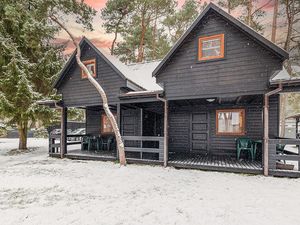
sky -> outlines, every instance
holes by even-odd
[[[107,34],[102,26],[103,22],[100,17],[100,10],[105,7],[107,0],[85,0],[85,3],[89,5],[94,8],[98,12],[94,18],[93,22],[93,26],[94,30],[90,31],[84,30],[80,25],[76,24],[74,18],[68,18],[66,24],[69,29],[75,36],[79,38],[85,36],[91,40],[97,47],[100,47],[108,50],[111,44],[113,38],[112,34]],[[267,24],[264,34],[265,38],[270,38],[271,23],[273,14],[273,0],[263,9],[266,11],[266,15],[264,18],[264,24]],[[68,43],[69,38],[66,33],[62,31],[58,35],[56,39],[56,43],[67,43],[67,46],[65,52],[66,55],[70,54],[74,49],[74,45],[69,41]],[[257,0],[256,7],[260,7],[271,0]],[[185,1],[186,0],[178,0],[178,8],[182,7]],[[237,10],[233,12],[233,16],[237,17],[241,12]],[[210,2],[210,0],[201,0],[206,2]],[[216,2],[218,1],[213,1]]]

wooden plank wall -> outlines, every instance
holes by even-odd
[[[182,99],[211,97],[231,95],[264,94],[268,88],[269,79],[275,70],[281,69],[282,61],[275,55],[264,48],[244,33],[217,15],[212,12],[206,16],[202,22],[191,32],[181,46],[177,50],[166,65],[157,76],[157,82],[164,84],[165,93],[168,100]],[[225,58],[223,59],[201,62],[197,61],[198,41],[199,36],[207,36],[221,33],[225,33]]]
[[[101,122],[101,114],[103,111],[96,107],[90,107],[86,109],[86,133],[92,135],[97,136],[100,134]]]
[[[72,106],[80,106],[97,105],[102,103],[101,98],[94,87],[90,83],[87,79],[81,79],[81,70],[76,63],[75,60],[73,60],[58,90],[58,94],[59,93],[63,94],[63,99],[65,106],[69,107]],[[82,49],[82,60],[88,60],[96,58],[96,68],[97,76],[96,80],[100,82],[103,88],[108,93],[108,99],[110,104],[113,104],[119,102],[120,87],[125,86],[125,82],[123,78],[122,78],[87,44],[85,44]]]
[[[190,126],[191,113],[200,112],[209,112],[209,144],[208,149],[211,154],[220,155],[227,155],[236,156],[236,144],[235,139],[239,136],[216,136],[216,109],[233,108],[246,108],[246,130],[247,132],[245,136],[255,139],[263,139],[263,132],[262,103],[249,104],[240,106],[233,105],[228,105],[224,106],[220,105],[202,106],[204,105],[184,106],[176,106],[171,100],[170,104],[169,121],[169,152],[190,152],[191,146],[190,136],[191,124]],[[278,136],[278,109],[277,105],[278,97],[272,97],[270,103],[270,136]]]

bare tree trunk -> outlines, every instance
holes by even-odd
[[[27,148],[27,122],[20,122],[18,125],[19,141],[19,149],[22,150],[26,150]]]
[[[285,1],[286,6],[286,10],[287,20],[287,34],[285,43],[284,48],[287,51],[291,50],[290,49],[291,37],[292,35],[293,27],[294,13],[292,12],[294,8],[294,0],[287,0]]]
[[[145,17],[145,13],[143,10],[142,14],[141,29],[140,43],[139,44],[138,53],[137,62],[142,62],[144,57],[144,41],[146,32]]]
[[[157,25],[157,18],[158,20],[157,15],[157,11],[156,9],[156,14],[154,22],[153,33],[152,45],[153,45],[152,60],[155,60],[157,55],[156,52],[156,41]]]
[[[88,80],[92,83],[92,85],[96,88],[102,99],[103,104],[103,108],[113,128],[114,133],[116,137],[118,151],[119,153],[120,166],[125,166],[126,165],[126,161],[124,145],[119,129],[117,122],[114,116],[110,110],[109,108],[108,101],[107,97],[105,92],[99,83],[95,80],[86,67],[82,62],[80,58],[81,54],[81,50],[79,45],[75,38],[63,24],[55,17],[51,16],[50,19],[59,25],[62,29],[66,31],[72,40],[74,45],[76,46],[77,53],[76,54],[76,60],[79,66],[87,75]]]
[[[253,7],[252,0],[248,0],[247,9],[247,25],[250,26],[252,25],[252,21],[251,23],[252,17],[252,13]]]
[[[118,32],[116,28],[114,35],[115,35],[111,46],[111,55],[114,55],[114,48],[117,38]]]
[[[228,14],[231,14],[231,0],[227,0]]]
[[[272,29],[271,41],[274,43],[276,43],[276,37],[277,25],[278,9],[278,1],[280,0],[275,0],[273,14]]]
[[[111,55],[114,55],[114,49],[118,34],[119,30],[118,28],[121,22],[125,16],[124,14],[118,21],[117,25],[116,26],[115,32],[114,33],[114,37],[111,47]]]

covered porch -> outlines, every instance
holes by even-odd
[[[169,101],[169,144],[168,165],[180,168],[192,168],[197,169],[248,173],[259,174],[263,174],[263,138],[264,134],[263,117],[263,110],[264,104],[262,95],[248,95],[246,96],[237,96],[182,100],[173,100]],[[270,98],[270,120],[275,121],[270,124],[269,133],[272,138],[278,135],[278,126],[276,125],[278,120],[278,105],[277,107],[278,96],[274,96]],[[241,140],[247,141],[247,149],[239,148]],[[241,149],[239,156],[237,149]]]
[[[155,99],[150,100],[152,101],[142,103],[134,101],[126,102],[109,106],[118,123],[125,146],[126,157],[129,162],[149,162],[162,164],[164,160],[164,141],[163,132],[164,134],[163,115],[164,111],[162,102]],[[57,134],[50,134],[49,139],[49,156],[64,157],[75,159],[84,159],[117,161],[118,155],[116,146],[116,142],[112,128],[108,119],[101,105],[95,106],[80,106],[76,107],[85,111],[85,133],[76,135],[69,133],[68,120],[68,107],[61,107],[62,114],[61,119],[61,133]]]

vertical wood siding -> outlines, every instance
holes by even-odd
[[[264,48],[244,33],[211,11],[196,27],[187,37],[183,44],[177,50],[157,76],[157,82],[164,84],[167,99],[183,99],[188,98],[215,97],[227,95],[235,95],[258,94],[265,93],[268,88],[269,78],[275,70],[281,69],[282,63],[280,59],[272,53]],[[216,35],[215,34],[225,33],[225,58],[221,59],[201,62],[197,62],[198,38],[202,36]]]
[[[216,109],[245,108],[246,118],[246,136],[252,139],[263,139],[263,106],[262,102],[253,104],[239,105],[238,106],[233,104],[224,106],[220,105],[213,105],[207,106],[200,105],[186,106],[179,106],[172,104],[172,100],[170,104],[169,121],[169,152],[190,152],[192,147],[191,144],[191,115],[194,113],[204,113],[208,112],[209,133],[208,140],[208,153],[219,155],[225,155],[223,154],[234,156],[236,155],[236,143],[235,139],[240,136],[232,136],[216,135]],[[270,98],[270,137],[278,136],[278,95]]]
[[[101,116],[102,110],[100,110],[96,108],[87,108],[86,111],[86,133],[94,136],[98,136],[100,134],[101,122]]]
[[[68,107],[75,106],[98,105],[102,103],[101,98],[95,88],[90,83],[87,79],[81,79],[81,70],[74,59],[69,69],[66,73],[67,73],[59,87],[58,92],[62,94],[64,103]],[[120,92],[120,87],[125,86],[125,80],[118,74],[87,44],[85,44],[82,49],[82,60],[88,60],[96,58],[96,69],[97,75],[96,79],[102,86],[108,96],[109,103],[115,103],[119,101],[118,97]]]

